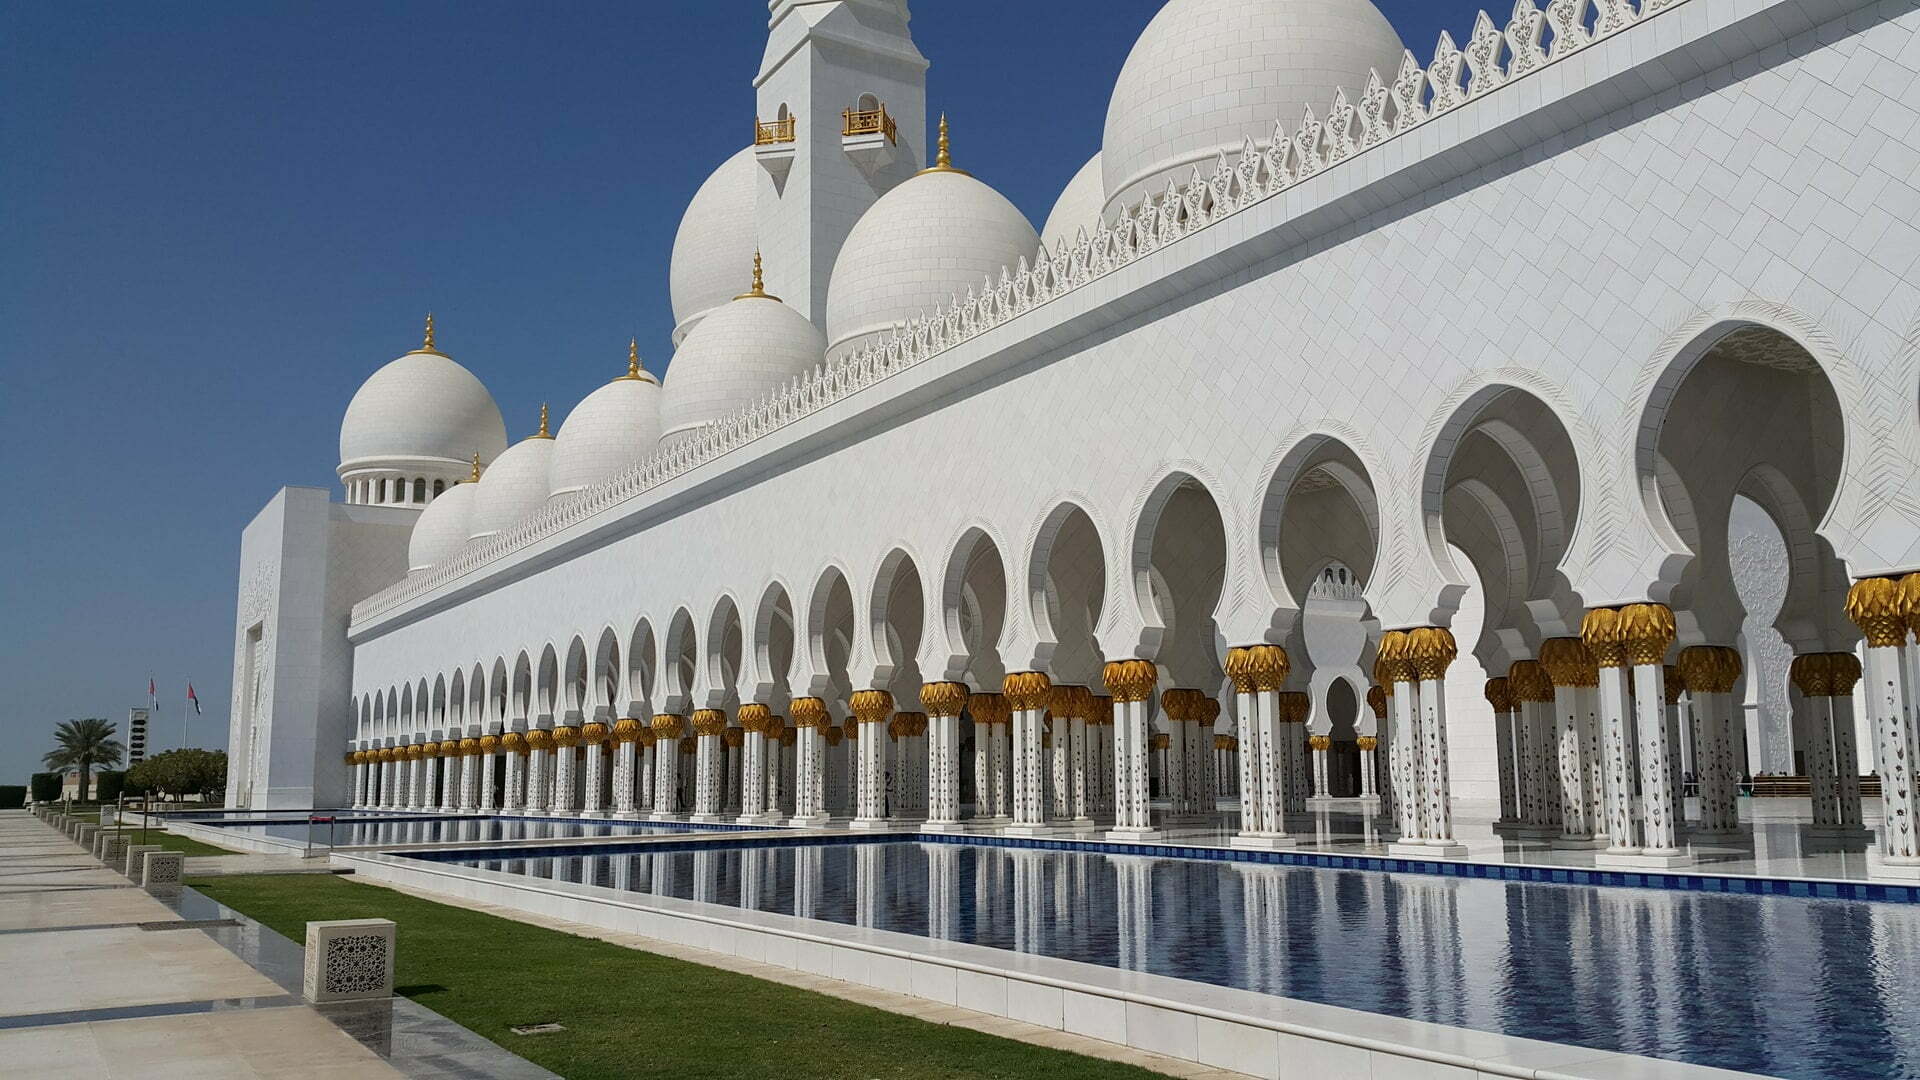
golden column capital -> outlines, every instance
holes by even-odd
[[[1592,654],[1580,638],[1560,637],[1545,640],[1540,647],[1539,662],[1555,688],[1588,688],[1598,686],[1598,666]]]
[[[1047,708],[1056,716],[1062,719],[1071,719],[1077,717],[1084,719],[1085,709],[1083,698],[1091,694],[1084,687],[1068,684],[1054,684],[1051,689],[1048,696]]]
[[[484,755],[494,753],[499,749],[501,741],[500,737],[495,735],[482,735],[479,740],[479,752]]]
[[[1620,609],[1617,627],[1617,634],[1626,651],[1627,662],[1635,666],[1650,666],[1662,663],[1676,636],[1676,624],[1673,612],[1666,604],[1641,603],[1626,606]]]
[[[1795,656],[1789,667],[1789,678],[1802,695],[1808,698],[1830,696],[1831,680],[1831,664],[1830,653],[1809,653]]]
[[[1380,685],[1374,685],[1369,688],[1366,695],[1366,702],[1377,720],[1384,720],[1387,714],[1388,706],[1388,697],[1386,689]]]
[[[597,722],[589,722],[580,728],[580,738],[583,743],[592,744],[597,744],[605,741],[611,733],[611,727],[605,723]]]
[[[968,705],[968,687],[963,683],[942,681],[923,684],[920,695],[921,705],[927,714],[940,717],[958,716]]]
[[[1508,676],[1510,692],[1516,702],[1546,703],[1553,700],[1553,685],[1542,663],[1536,660],[1519,660],[1510,665]]]
[[[564,725],[554,728],[552,734],[553,740],[556,747],[567,748],[573,747],[581,742],[581,732],[579,728]]]
[[[1377,737],[1373,736],[1358,736],[1356,740],[1357,748],[1362,751],[1373,751],[1377,749],[1378,743]]]
[[[528,732],[526,737],[530,749],[539,750],[547,750],[553,748],[555,740],[553,732],[545,729],[535,729]]]
[[[1215,698],[1204,695],[1196,706],[1195,722],[1208,726],[1213,725],[1217,720],[1222,710],[1221,703]]]
[[[1213,738],[1214,742],[1214,748],[1217,750],[1233,750],[1237,749],[1237,742],[1233,736],[1225,734],[1215,734]]]
[[[724,744],[729,747],[738,748],[744,744],[745,734],[745,729],[737,727],[727,727],[720,733]]]
[[[832,726],[827,708],[823,699],[816,697],[801,697],[791,699],[789,710],[795,728],[826,728]]]
[[[1102,674],[1103,684],[1116,702],[1127,703],[1149,700],[1158,682],[1157,670],[1151,662],[1139,659],[1127,659],[1105,663]]]
[[[1905,644],[1908,634],[1908,620],[1914,600],[1903,583],[1891,578],[1879,577],[1858,581],[1850,588],[1846,603],[1846,613],[1865,635],[1869,647],[1895,647]]]
[[[849,706],[859,724],[873,724],[885,722],[894,711],[894,702],[891,694],[887,691],[875,689],[854,691]]]
[[[1580,638],[1594,660],[1597,668],[1614,668],[1626,666],[1626,649],[1620,624],[1620,612],[1610,608],[1592,608],[1584,614],[1580,631]]]
[[[644,729],[637,718],[625,717],[615,723],[612,729],[612,735],[616,744],[622,745],[638,741],[640,734]]]
[[[1829,694],[1836,697],[1850,696],[1862,675],[1862,668],[1859,658],[1851,652],[1836,652],[1828,654],[1830,686]]]
[[[1901,587],[1909,628],[1915,635],[1920,635],[1920,571],[1906,575],[1901,582]]]
[[[356,751],[346,752],[343,758],[343,762],[348,765],[352,766],[361,764],[360,756],[360,752]]]
[[[697,740],[691,739],[680,740],[679,747],[679,753],[684,756],[693,756],[696,752]]]
[[[1009,723],[1010,709],[1003,695],[996,693],[976,693],[968,695],[967,708],[976,723],[988,725]]]
[[[1726,693],[1732,690],[1742,671],[1742,665],[1738,653],[1730,648],[1715,646],[1691,646],[1680,652],[1678,667],[1687,688],[1694,693]]]
[[[501,747],[508,752],[524,755],[530,749],[524,734],[519,732],[508,732],[501,736]]]
[[[719,735],[728,727],[725,711],[714,709],[698,709],[691,714],[691,722],[694,733],[698,736],[707,737]]]
[[[1331,737],[1327,735],[1311,735],[1308,740],[1310,748],[1316,751],[1325,751],[1330,750],[1332,743]]]
[[[1308,693],[1302,692],[1284,692],[1278,695],[1278,718],[1281,722],[1292,723],[1305,723],[1311,713],[1312,700]]]
[[[1407,660],[1411,662],[1416,676],[1423,681],[1443,680],[1447,670],[1458,655],[1457,644],[1451,631],[1442,627],[1421,627],[1408,632]]]
[[[764,733],[771,718],[771,710],[767,705],[756,703],[741,704],[736,714],[742,729],[747,732]]]
[[[1189,722],[1196,721],[1205,695],[1196,689],[1182,688],[1175,688],[1165,691],[1161,696],[1161,707],[1168,720],[1174,722]]]
[[[1242,647],[1229,648],[1223,667],[1224,673],[1231,681],[1237,693],[1245,694],[1255,691],[1255,678],[1252,672],[1249,649]]]
[[[1514,705],[1514,699],[1511,691],[1509,677],[1496,677],[1487,680],[1484,690],[1485,698],[1496,713],[1512,712]]]
[[[1003,693],[1011,709],[1021,711],[1047,708],[1051,694],[1051,682],[1044,673],[1032,671],[1009,673],[1003,681]]]
[[[460,756],[465,757],[477,756],[479,752],[479,740],[471,738],[459,740],[458,749]]]
[[[684,733],[685,718],[676,714],[656,714],[652,719],[652,728],[657,738],[677,739]]]
[[[1154,750],[1164,750],[1169,748],[1171,744],[1171,738],[1169,734],[1163,732],[1150,734],[1149,741],[1150,748]]]
[[[1409,632],[1396,630],[1384,633],[1378,645],[1375,668],[1376,680],[1385,685],[1415,680],[1416,676],[1410,653],[1411,645]]]
[[[1232,681],[1236,691],[1242,693],[1277,690],[1284,684],[1290,669],[1288,656],[1282,647],[1269,644],[1230,648],[1223,671]]]
[[[822,735],[829,747],[837,747],[845,737],[840,727],[828,725],[821,728]]]

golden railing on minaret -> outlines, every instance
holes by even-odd
[[[848,109],[843,112],[843,137],[867,134],[884,134],[890,142],[897,144],[897,123],[889,114],[883,104],[876,108],[868,110],[858,109]]]
[[[754,144],[758,146],[796,142],[796,118],[790,115],[773,121],[761,121],[756,118]]]

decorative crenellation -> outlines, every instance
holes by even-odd
[[[1188,180],[1124,208],[1113,218],[1003,270],[944,307],[895,326],[892,332],[854,354],[820,366],[755,403],[658,452],[575,498],[557,500],[524,520],[353,606],[352,622],[367,620],[640,495],[904,371],[1411,131],[1526,75],[1530,75],[1686,0],[1586,0],[1550,0],[1543,12],[1537,0],[1518,0],[1503,31],[1482,11],[1464,51],[1443,31],[1425,67],[1408,51],[1390,81],[1373,72],[1356,102],[1339,89],[1322,117],[1309,106],[1297,122],[1281,116],[1261,139],[1246,135],[1238,155],[1219,154],[1209,174],[1196,166]],[[1540,44],[1548,26],[1554,31],[1550,50]]]

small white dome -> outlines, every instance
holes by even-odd
[[[1100,154],[1096,153],[1070,180],[1056,201],[1041,232],[1041,243],[1052,256],[1063,241],[1071,247],[1083,228],[1090,237],[1096,232],[1103,218],[1104,188]]]
[[[677,347],[702,315],[729,302],[740,290],[741,272],[756,252],[756,192],[759,171],[750,146],[729,158],[702,184],[687,207],[676,234],[670,264],[671,303],[676,325],[672,340]]]
[[[477,452],[483,460],[491,460],[506,448],[505,426],[496,403],[477,377],[445,355],[427,348],[405,354],[382,367],[363,383],[350,402],[341,425],[339,447],[342,473],[355,466],[392,461],[418,462],[424,459],[464,467]]]
[[[776,298],[748,293],[710,312],[689,334],[676,353],[667,372],[661,405],[662,445],[669,445],[691,435],[700,428],[734,413],[822,362],[825,339],[807,318]]]
[[[423,571],[438,564],[458,550],[467,542],[471,533],[470,520],[477,483],[457,483],[434,499],[416,519],[409,541],[409,573]]]
[[[551,466],[555,441],[546,432],[544,408],[541,433],[523,440],[504,451],[484,472],[473,497],[470,524],[470,538],[477,539],[494,535],[511,527],[546,503],[550,492]]]
[[[1388,20],[1369,0],[1170,0],[1138,38],[1116,83],[1106,120],[1102,158],[1106,209],[1136,200],[1143,191],[1160,192],[1170,180],[1185,184],[1196,164],[1206,173],[1221,151],[1237,155],[1248,136],[1264,142],[1279,119],[1292,130],[1309,106],[1323,119],[1338,87],[1356,104],[1374,69],[1387,81],[1396,74],[1405,48]]]
[[[632,354],[630,372],[591,393],[571,411],[555,439],[552,454],[551,496],[556,499],[601,484],[657,450],[661,432],[661,389],[653,377],[639,368],[637,350]]]
[[[961,171],[935,168],[914,176],[880,198],[857,222],[838,255],[830,283],[826,316],[829,355],[838,360],[899,324],[944,307],[990,280],[997,281],[1003,268],[1014,269],[1022,257],[1033,259],[1039,244],[1038,234],[1015,206],[991,187]]]

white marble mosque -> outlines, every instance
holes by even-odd
[[[1815,829],[1848,838],[1878,819],[1876,874],[1920,878],[1914,698],[1920,679],[1920,8],[1908,0],[1523,0],[1435,43],[1404,43],[1370,0],[1170,0],[1141,29],[1113,90],[1100,146],[1038,228],[968,164],[968,146],[1029,137],[1021,126],[928,97],[907,0],[771,0],[763,66],[734,74],[744,146],[711,173],[686,210],[672,255],[673,354],[662,379],[610,346],[606,383],[563,418],[513,402],[514,442],[489,391],[454,359],[460,328],[430,322],[422,345],[373,372],[345,409],[338,472],[344,493],[285,488],[243,533],[228,804],[266,809],[325,806],[1140,838],[1218,810],[1244,848],[1293,846],[1290,818],[1333,798],[1375,816],[1399,854],[1457,858],[1455,801],[1497,806],[1497,827],[1626,866],[1686,866],[1693,838],[1737,836],[1736,785],[1751,774],[1807,776]],[[1080,78],[1069,40],[1054,79]]]

